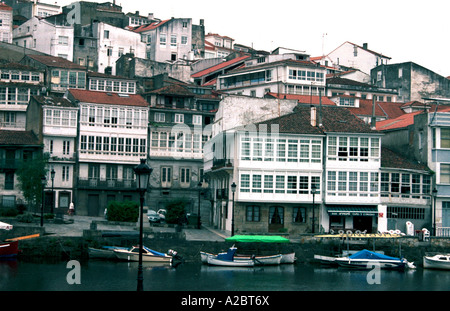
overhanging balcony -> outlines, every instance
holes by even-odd
[[[107,190],[117,190],[115,191],[124,190],[136,190],[136,180],[129,180],[107,179],[108,180],[97,178],[90,178],[86,179],[80,178],[78,180],[78,189],[84,189]]]

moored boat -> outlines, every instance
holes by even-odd
[[[433,256],[424,256],[423,259],[423,267],[427,269],[433,269],[450,270],[450,254],[437,254]]]
[[[214,256],[210,256],[210,254],[207,255],[206,258],[208,265],[218,266],[237,267],[252,267],[256,264],[254,258],[246,259],[241,259],[239,260],[235,259],[235,254],[237,249],[234,247],[232,247],[228,249],[226,253],[219,253],[218,255]]]
[[[89,247],[88,250],[89,258],[106,259],[117,259],[117,257],[114,251],[114,250],[119,249],[127,250],[130,249],[126,247],[110,246],[102,246],[101,248],[97,248]]]
[[[336,258],[335,263],[342,267],[352,268],[367,269],[373,269],[374,266],[378,265],[382,269],[396,269],[415,268],[413,263],[409,263],[406,259],[387,256],[383,254],[378,253],[367,250],[362,250],[348,257],[344,257]]]
[[[18,246],[18,240],[13,240],[15,241],[1,242],[0,243],[0,258],[9,258],[16,257],[19,251]]]
[[[142,261],[149,262],[163,262],[172,263],[173,257],[167,254],[155,251],[143,246]],[[128,249],[115,249],[114,252],[118,259],[130,261],[139,261],[139,254],[140,250],[139,246],[133,246]]]

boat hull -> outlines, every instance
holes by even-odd
[[[438,259],[438,256],[428,257],[430,256],[424,256],[423,259],[423,267],[427,269],[433,269],[446,270],[450,270],[450,260],[443,261]]]
[[[18,243],[19,243],[17,240],[15,241],[8,242],[4,243],[0,243],[0,258],[7,258],[16,257],[19,251],[18,247]]]
[[[223,260],[213,257],[208,257],[207,260],[208,265],[218,266],[237,267],[253,267],[255,264],[253,260]]]
[[[279,254],[278,255],[268,256],[255,256],[253,260],[255,265],[279,265],[281,262],[282,256],[283,255]],[[251,256],[234,256],[234,261],[248,260],[252,260]]]
[[[89,258],[96,259],[117,259],[117,257],[114,251],[116,249],[122,249],[124,250],[128,248],[116,247],[112,246],[110,247],[106,247],[106,246],[99,249],[95,248],[88,248],[88,250]]]
[[[333,261],[339,265],[339,266],[348,268],[367,269],[372,269],[378,266],[382,269],[404,269],[406,265],[405,261],[388,260],[364,259],[357,259],[341,258],[337,258]]]
[[[132,253],[126,250],[122,250],[118,249],[120,250],[114,250],[114,252],[117,258],[121,260],[132,261],[139,261],[139,253]],[[170,256],[157,256],[143,253],[142,256],[142,261],[145,262],[164,262],[171,263],[172,261],[172,257]]]

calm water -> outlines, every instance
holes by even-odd
[[[324,267],[311,264],[299,264],[268,267],[242,268],[227,268],[206,266],[199,263],[183,263],[175,268],[171,267],[144,263],[144,291],[151,291],[317,291],[321,290],[336,291],[450,291],[450,271],[436,271],[419,268],[403,272],[382,270],[379,275],[379,284],[368,284],[368,271]],[[79,280],[81,284],[68,284],[67,275],[77,270],[72,266],[66,267],[67,262],[49,263],[33,263],[18,261],[0,261],[0,291],[136,291],[137,263],[91,260],[86,262],[81,262],[79,270]]]

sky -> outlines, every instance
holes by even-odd
[[[390,64],[412,61],[443,76],[450,76],[450,24],[447,20],[450,10],[450,0],[378,0],[374,1],[360,0],[270,0],[229,0],[225,1],[209,0],[115,0],[125,13],[138,11],[143,16],[153,13],[155,17],[160,19],[179,18],[191,18],[194,25],[200,25],[200,19],[204,19],[205,33],[215,33],[233,38],[235,43],[251,46],[256,49],[270,51],[278,47],[282,47],[304,51],[312,57],[326,55],[347,41],[361,46],[366,42],[369,49],[391,58]],[[57,5],[64,6],[75,1],[69,0],[57,0]],[[54,3],[54,0],[40,0],[46,3]],[[109,0],[99,0],[94,2],[106,2]]]

